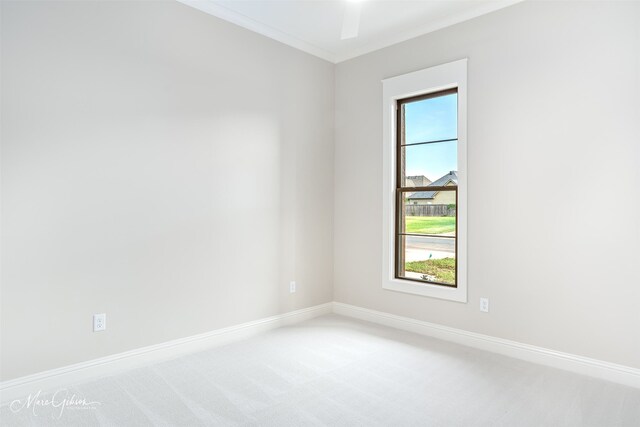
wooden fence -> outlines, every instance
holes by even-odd
[[[416,216],[439,217],[452,217],[456,215],[456,209],[454,205],[439,204],[435,205],[416,205],[407,204],[405,207],[405,216]]]

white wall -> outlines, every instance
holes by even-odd
[[[640,96],[640,2],[527,2],[339,64],[336,69],[335,211],[334,288],[337,301],[640,368]],[[381,286],[382,128],[381,79],[464,58],[468,57],[468,238],[469,304],[463,304],[383,290]],[[490,297],[491,313],[479,313],[479,297]],[[608,203],[593,203],[606,194]]]
[[[2,331],[1,376],[3,380],[329,301],[339,301],[640,368],[640,190],[640,81],[640,3],[524,3],[335,66],[175,2],[2,2],[2,10]],[[381,79],[462,58],[469,57],[469,305],[381,290]],[[107,332],[91,333],[91,314],[107,312]],[[481,295],[491,298],[491,314],[481,314],[476,303]],[[288,294],[289,279],[298,280],[298,293]],[[594,194],[614,203],[594,206]],[[333,135],[334,90],[336,130]]]
[[[2,351],[1,376],[4,380],[309,306],[332,301],[333,131],[334,65],[175,2],[2,2]],[[92,333],[92,313],[107,312],[107,332]],[[298,292],[289,295],[288,281],[298,280]]]

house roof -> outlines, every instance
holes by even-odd
[[[432,183],[433,182],[426,177],[427,176],[421,175],[416,175],[412,176],[406,176],[405,179],[407,181],[407,185],[411,184],[411,186],[416,186],[414,187],[422,186],[426,186]]]
[[[458,184],[458,180],[457,171],[451,171],[445,175],[428,185],[428,186],[439,187],[446,186],[452,182],[456,185]],[[408,199],[433,199],[438,192],[439,191],[422,191],[411,193],[408,197]]]

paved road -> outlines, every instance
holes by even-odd
[[[406,248],[409,249],[417,250],[438,251],[455,253],[455,239],[449,238],[422,237],[412,236],[406,236]]]

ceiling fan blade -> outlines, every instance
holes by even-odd
[[[358,37],[360,19],[362,6],[361,2],[352,1],[354,2],[347,2],[346,4],[342,30],[341,37],[342,40]]]

